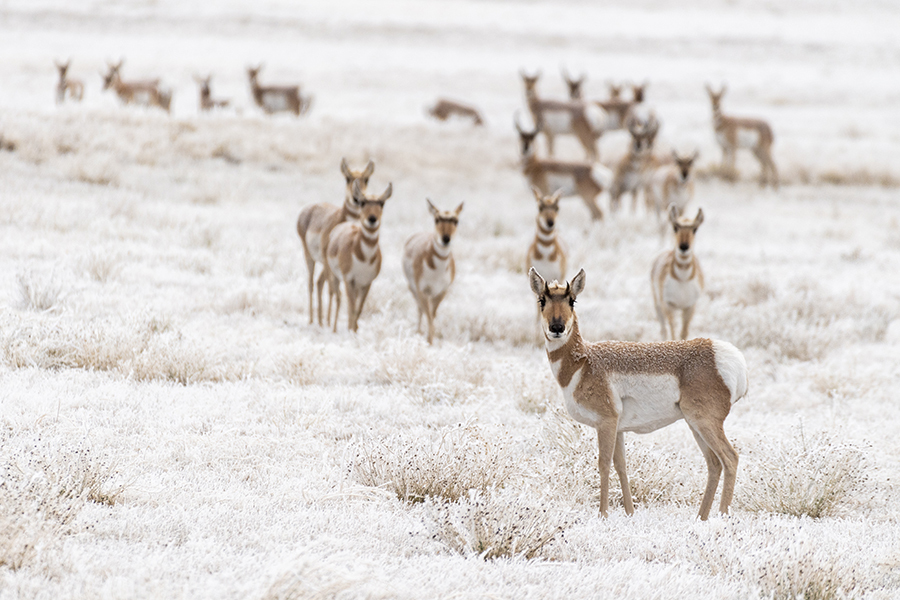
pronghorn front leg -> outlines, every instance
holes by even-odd
[[[358,304],[357,308],[355,312],[354,325],[354,331],[356,331],[358,320],[361,315],[363,308],[365,302],[371,286],[371,284],[368,284],[359,288],[357,296],[358,296]]]
[[[627,514],[632,515],[634,511],[633,502],[629,483],[627,475],[624,451],[624,432],[618,432],[616,438],[616,442],[613,459],[615,469],[619,478],[623,496],[623,502]]]
[[[336,333],[338,323],[341,304],[341,300],[340,281],[337,281],[335,285],[335,311],[333,327],[333,332]],[[349,286],[347,286],[348,290],[348,305],[349,305],[349,290]],[[348,313],[351,312],[350,306],[348,306]],[[330,310],[329,312],[329,324],[330,322]]]
[[[689,307],[682,310],[682,326],[680,339],[685,341],[688,337],[688,333],[689,327],[692,317],[694,313],[695,305]],[[674,335],[674,329],[673,332]]]
[[[320,275],[316,283],[318,307],[318,321],[320,326],[323,324],[323,315],[322,294],[324,285],[328,276],[327,262],[325,268]],[[329,292],[328,323],[331,321],[331,292]],[[312,314],[311,316],[311,323],[312,321]]]
[[[610,469],[616,446],[617,435],[617,419],[604,419],[597,428],[599,453],[598,458],[598,464],[600,472],[601,482],[601,492],[600,509],[603,517],[608,517],[609,491],[609,483]]]

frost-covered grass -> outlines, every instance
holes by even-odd
[[[431,1],[293,3],[118,2],[103,6],[17,1],[4,3],[0,23],[0,504],[0,600],[8,598],[697,598],[894,598],[900,589],[900,441],[895,432],[900,416],[900,219],[896,196],[900,153],[891,52],[896,54],[898,18],[887,2],[865,1],[848,11],[839,2],[630,3]],[[602,97],[605,80],[649,80],[648,98],[662,121],[659,150],[700,148],[696,203],[707,215],[696,241],[708,284],[691,333],[730,340],[745,352],[750,371],[750,394],[735,405],[724,427],[741,455],[732,514],[696,520],[706,476],[705,461],[683,422],[645,436],[626,435],[626,456],[636,513],[625,517],[617,478],[612,476],[610,517],[599,517],[596,433],[568,419],[536,334],[534,301],[524,274],[524,255],[534,232],[533,200],[518,171],[512,114],[523,106],[518,70],[542,68],[541,93],[562,96],[559,66],[588,73],[587,95]],[[382,226],[383,269],[372,288],[357,336],[347,333],[344,311],[338,333],[307,323],[306,272],[294,224],[302,205],[342,199],[341,157],[356,165],[375,160],[374,188],[394,183]],[[625,211],[595,225],[578,200],[564,200],[559,225],[572,268],[588,272],[577,313],[587,339],[658,340],[649,284],[650,263],[671,241],[652,215]],[[404,239],[433,225],[424,198],[443,206],[466,202],[453,246],[458,278],[438,312],[434,346],[415,333],[416,310],[399,266]],[[737,183],[722,181],[703,82],[729,82],[725,111],[768,118],[776,131],[775,156],[786,184],[777,191],[757,189],[753,159],[741,155]],[[96,76],[105,58],[121,56],[127,77],[160,77],[175,90],[173,114],[119,105]],[[265,60],[264,82],[300,82],[317,98],[310,115],[265,117],[249,103],[243,67]],[[472,102],[486,114],[486,128],[426,120],[422,108],[441,94]],[[87,88],[83,104],[53,104],[54,60],[69,58]],[[198,116],[192,73],[214,72],[214,94],[232,98],[235,109]],[[626,147],[624,133],[604,135],[600,156],[611,166]],[[559,139],[561,157],[581,156],[572,140]]]

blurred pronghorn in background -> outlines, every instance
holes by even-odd
[[[299,85],[271,85],[263,86],[259,84],[258,76],[263,67],[263,63],[255,67],[247,67],[247,73],[254,102],[268,114],[279,112],[292,112],[298,116],[307,112],[311,106],[312,98],[301,94]]]
[[[79,102],[83,99],[84,85],[81,79],[68,78],[68,70],[71,64],[71,59],[65,63],[54,61],[59,74],[59,80],[56,87],[56,104],[62,104],[67,96],[71,99]]]
[[[168,112],[170,111],[172,96],[171,90],[165,89],[160,86],[160,79],[124,81],[121,76],[121,69],[124,59],[114,64],[108,63],[108,70],[106,74],[100,73],[103,80],[103,90],[112,89],[124,104],[136,104],[146,106],[156,106]]]
[[[205,77],[194,75],[194,79],[199,88],[199,107],[201,111],[209,111],[218,108],[225,108],[230,104],[230,100],[226,99],[216,99],[212,98],[211,85],[212,74]]]
[[[654,260],[651,272],[651,283],[655,308],[661,329],[662,339],[687,339],[690,322],[693,316],[696,304],[704,289],[704,279],[700,264],[694,253],[694,241],[696,232],[703,220],[703,212],[699,209],[694,219],[679,215],[674,204],[669,210],[669,219],[675,235],[675,248],[661,253]],[[681,312],[682,323],[680,336],[676,336],[675,319],[675,312]]]

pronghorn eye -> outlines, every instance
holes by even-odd
[[[576,300],[574,299],[576,298],[570,298],[569,300],[569,304],[571,308],[574,308]]]
[[[546,298],[543,296],[542,295],[539,299],[539,303],[541,308],[543,309],[545,307],[546,303]]]

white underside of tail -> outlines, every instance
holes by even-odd
[[[723,381],[730,391],[732,405],[747,393],[749,383],[747,366],[743,354],[734,346],[727,342],[714,340],[712,341],[715,358],[716,367]]]

